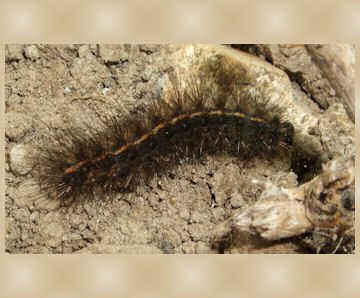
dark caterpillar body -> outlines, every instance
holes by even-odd
[[[133,138],[132,141],[122,140],[122,145],[116,151],[104,152],[93,158],[82,160],[62,170],[58,178],[58,196],[62,196],[94,192],[99,187],[104,191],[132,189],[141,181],[145,181],[150,178],[154,172],[163,172],[174,164],[178,163],[185,158],[196,159],[208,154],[227,154],[244,158],[250,158],[258,154],[273,153],[281,149],[288,149],[292,142],[293,128],[289,122],[281,123],[277,117],[267,121],[261,118],[252,117],[242,113],[218,110],[204,112],[196,112],[189,114],[182,114],[160,123],[151,131]]]
[[[50,149],[44,150],[45,154],[40,156],[41,173],[39,177],[42,188],[47,189],[51,196],[72,201],[80,197],[92,197],[96,194],[104,194],[114,191],[118,192],[134,190],[140,183],[145,183],[155,175],[160,175],[169,171],[171,167],[185,161],[195,162],[207,155],[228,155],[246,159],[256,156],[271,156],[291,149],[294,130],[292,124],[283,120],[284,110],[267,101],[248,100],[244,91],[239,92],[238,86],[231,84],[226,92],[222,89],[218,93],[214,88],[219,82],[188,80],[186,88],[182,89],[177,80],[173,79],[168,97],[159,99],[128,114],[120,109],[116,115],[103,120],[105,129],[100,132],[82,132],[72,128],[55,133],[55,138],[58,144]]]

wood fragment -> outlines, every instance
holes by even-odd
[[[354,161],[351,159],[340,158],[330,162],[323,167],[322,173],[309,182],[295,188],[289,189],[281,189],[272,185],[268,186],[262,194],[260,198],[250,209],[235,217],[233,221],[233,226],[241,231],[245,231],[253,234],[257,234],[267,240],[276,240],[298,235],[300,235],[311,230],[316,227],[318,230],[325,231],[328,236],[338,240],[342,238],[333,237],[334,233],[340,237],[354,225],[355,184]]]
[[[350,119],[355,123],[355,50],[353,45],[345,44],[330,44],[326,45],[305,45],[308,51],[317,65],[322,71],[324,76],[328,79],[335,90],[346,110]]]

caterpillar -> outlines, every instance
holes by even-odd
[[[167,96],[161,95],[150,103],[143,104],[131,111],[115,106],[116,113],[101,120],[104,125],[103,131],[93,132],[91,126],[86,133],[71,127],[54,132],[54,141],[49,148],[39,148],[38,152],[40,169],[39,180],[42,189],[48,191],[50,196],[60,200],[73,202],[80,198],[90,198],[103,193],[133,191],[139,184],[146,183],[156,175],[162,175],[170,169],[184,161],[197,162],[209,155],[220,155],[233,156],[246,161],[258,155],[265,158],[290,152],[295,127],[286,119],[285,111],[271,102],[263,99],[249,101],[248,96],[251,85],[236,67],[219,67],[219,61],[206,60],[201,66],[198,72],[182,78],[171,75]]]

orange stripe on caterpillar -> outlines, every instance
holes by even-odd
[[[264,119],[257,117],[253,117],[249,119],[252,121],[259,122],[264,122]]]
[[[69,174],[79,169],[85,164],[90,163],[94,164],[96,162],[104,159],[110,155],[114,155],[114,156],[118,155],[126,150],[130,147],[139,144],[147,139],[151,135],[155,134],[162,128],[169,124],[173,124],[180,120],[187,118],[192,118],[201,116],[206,115],[226,115],[233,116],[241,118],[246,118],[245,114],[237,112],[228,112],[220,110],[205,112],[198,112],[190,114],[183,114],[176,117],[169,121],[161,123],[155,127],[152,131],[143,135],[137,140],[124,145],[118,150],[114,152],[108,152],[92,160],[88,161],[81,161],[75,165],[68,168],[64,171],[65,174]],[[257,122],[264,122],[264,119],[257,117],[251,117],[250,120]]]

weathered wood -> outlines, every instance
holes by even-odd
[[[355,96],[355,49],[353,45],[345,44],[327,44],[325,45],[306,45],[307,50],[312,57],[314,61],[322,71],[324,76],[329,80],[345,108],[351,120],[355,123],[355,110],[354,106]]]
[[[355,207],[355,175],[354,160],[343,158],[332,160],[332,161],[325,165],[322,173],[309,182],[295,188],[289,189],[281,189],[273,185],[269,185],[260,198],[254,205],[240,215],[234,217],[233,226],[239,230],[259,235],[263,238],[269,240],[276,240],[302,234],[309,231],[314,230],[316,234],[313,238],[318,238],[320,233],[323,237],[322,241],[314,241],[311,245],[320,250],[323,246],[328,245],[330,239],[340,240],[346,233],[349,238],[354,229]]]

